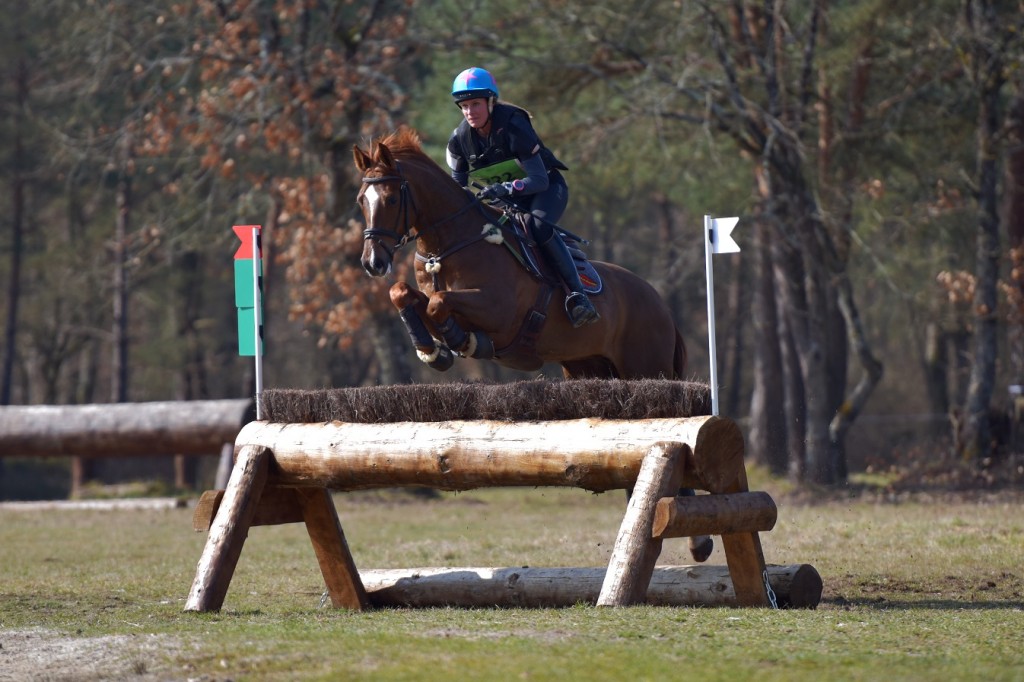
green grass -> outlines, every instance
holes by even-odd
[[[572,680],[657,680],[698,676],[702,680],[876,680],[1024,680],[1022,551],[1024,530],[1019,501],[877,503],[852,499],[811,505],[790,504],[778,496],[779,522],[761,540],[769,563],[813,563],[824,579],[823,602],[817,611],[698,608],[441,609],[352,612],[318,608],[324,584],[302,525],[252,528],[221,613],[197,614],[182,611],[206,537],[191,530],[191,511],[0,511],[0,681],[28,632],[38,647],[78,646],[84,654],[42,672],[53,679]],[[622,493],[594,495],[574,490],[491,490],[425,499],[390,492],[337,495],[334,501],[359,568],[464,565],[602,566],[607,562],[623,510]],[[690,563],[684,541],[666,541],[661,563]],[[709,563],[725,563],[718,548]]]

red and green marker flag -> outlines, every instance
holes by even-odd
[[[262,340],[262,254],[260,234],[261,226],[245,225],[235,225],[232,229],[242,242],[234,256],[234,275],[235,299],[238,316],[238,351],[240,356],[256,356],[258,345],[259,355],[263,355]]]
[[[262,297],[263,283],[261,232],[261,225],[235,225],[232,229],[242,242],[234,256],[235,298],[238,322],[238,338],[239,356],[253,356],[255,364],[256,414],[257,421],[263,418],[260,403],[262,389],[263,321]]]

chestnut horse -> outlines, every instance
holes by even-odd
[[[357,200],[366,222],[361,264],[372,277],[389,274],[395,252],[409,242],[416,241],[415,277],[418,290],[401,281],[392,286],[390,295],[409,331],[418,354],[430,366],[443,371],[453,364],[453,354],[493,361],[518,370],[535,371],[546,362],[560,363],[567,378],[683,378],[687,352],[667,306],[649,282],[614,264],[592,262],[603,283],[602,293],[590,297],[601,316],[598,322],[574,329],[563,308],[564,291],[552,275],[537,276],[524,266],[522,249],[498,210],[478,202],[422,151],[417,133],[406,127],[373,143],[370,152],[353,147],[354,161],[364,178]]]
[[[478,202],[422,151],[418,135],[406,127],[373,142],[369,151],[353,146],[354,163],[363,176],[357,200],[366,223],[361,264],[372,277],[390,273],[395,252],[409,242],[416,242],[415,288],[401,281],[390,287],[390,300],[398,309],[420,358],[435,370],[449,370],[456,355],[491,360],[514,369],[535,371],[548,361],[560,363],[567,378],[657,378],[682,379],[686,361],[685,346],[666,305],[649,282],[614,264],[593,262],[603,284],[602,293],[591,298],[601,317],[596,323],[574,329],[562,307],[563,294],[557,280],[526,267],[524,249],[498,210]],[[706,561],[714,545],[708,536],[690,538],[690,551],[696,561]]]

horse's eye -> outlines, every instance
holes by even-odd
[[[385,203],[386,205],[391,206],[395,205],[397,202],[397,198],[394,196],[390,196],[386,198]]]

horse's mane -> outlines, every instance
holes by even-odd
[[[379,138],[378,143],[385,146],[396,156],[409,156],[420,157],[424,160],[434,162],[422,149],[420,134],[413,128],[406,126],[402,126],[395,131]]]
[[[375,141],[380,145],[386,146],[395,159],[399,159],[404,163],[412,162],[412,166],[419,166],[426,171],[451,180],[450,174],[423,151],[419,133],[414,128],[403,125],[393,132],[380,137]],[[451,185],[456,186],[453,180]]]

